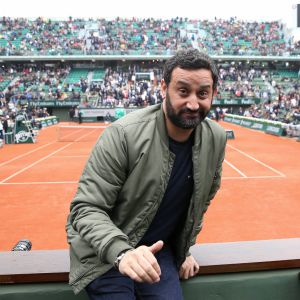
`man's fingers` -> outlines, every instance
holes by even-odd
[[[190,269],[188,268],[186,268],[184,272],[183,278],[186,280],[189,279],[190,273]]]
[[[179,274],[180,278],[184,279],[188,279],[195,276],[197,274],[198,274],[200,266],[198,264],[192,257],[188,257],[184,263],[182,265],[179,271]]]
[[[189,272],[188,277],[187,279],[193,277],[195,273],[194,272],[194,268],[192,268],[194,267],[190,268]]]
[[[162,275],[161,274],[161,270],[159,265],[156,259],[152,253],[146,252],[142,255],[144,255],[144,257],[147,261],[152,267],[154,269],[158,276]]]
[[[139,259],[138,262],[140,269],[138,270],[142,273],[138,273],[140,277],[144,279],[148,282],[152,283],[154,282],[158,282],[160,279],[160,275],[155,269],[151,263],[149,263],[149,261],[143,257]]]
[[[198,264],[194,263],[193,265],[188,267],[189,268],[186,268],[184,275],[184,279],[188,279],[195,276],[198,272],[199,271],[199,267]]]
[[[199,272],[200,267],[197,262],[194,267],[194,275],[198,274]]]
[[[146,282],[151,283],[155,281],[145,272],[145,271],[140,265],[138,262],[132,262],[134,263],[129,263],[125,265],[123,263],[122,269],[123,270],[119,269],[121,273],[128,276],[133,280],[139,282]]]
[[[158,241],[149,247],[148,247],[150,251],[154,254],[161,250],[162,249],[164,244],[163,241],[159,240],[161,241]]]
[[[154,281],[151,277],[149,273],[146,272],[142,266],[137,263],[136,263],[132,265],[131,268],[138,276],[138,277],[142,279],[142,282],[153,283]]]
[[[157,261],[153,254],[149,251],[149,247],[143,246],[138,248],[125,254],[121,261],[119,265],[119,271],[123,274],[128,276],[132,279],[139,282],[146,282],[150,283],[159,282],[160,278],[161,271]]]
[[[183,275],[184,271],[182,267],[181,266],[179,273],[179,277],[182,278],[183,278]]]
[[[127,268],[125,275],[126,275],[132,279],[133,280],[137,282],[138,282],[142,283],[143,281],[143,279],[139,276],[138,275],[134,270],[129,268],[128,270]]]

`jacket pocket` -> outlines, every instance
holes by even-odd
[[[68,241],[70,245],[70,275],[69,273],[70,280],[70,284],[73,284],[94,268],[100,265],[101,263],[94,250],[91,246],[80,237],[78,233],[73,230],[70,225],[68,232]]]

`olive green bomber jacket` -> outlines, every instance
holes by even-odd
[[[70,284],[76,294],[90,282],[110,269],[117,255],[124,250],[134,248],[146,231],[155,215],[165,192],[174,161],[174,154],[169,151],[168,140],[163,111],[161,105],[157,105],[131,113],[111,124],[102,134],[95,146],[85,167],[79,183],[77,192],[72,202],[66,228],[68,240],[70,247]],[[185,225],[182,231],[178,233],[175,250],[178,266],[182,263],[189,251],[189,247],[195,243],[196,237],[202,226],[203,215],[220,186],[222,164],[224,157],[226,138],[225,132],[217,123],[206,119],[196,128],[193,150],[194,190],[191,200]]]

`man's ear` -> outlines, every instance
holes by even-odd
[[[216,97],[218,92],[217,87],[213,92],[213,97]]]
[[[164,100],[166,98],[167,88],[167,86],[163,78],[161,81],[161,92]]]

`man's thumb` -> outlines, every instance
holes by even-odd
[[[149,247],[149,250],[154,254],[161,250],[164,244],[163,241],[160,240],[158,241]]]

